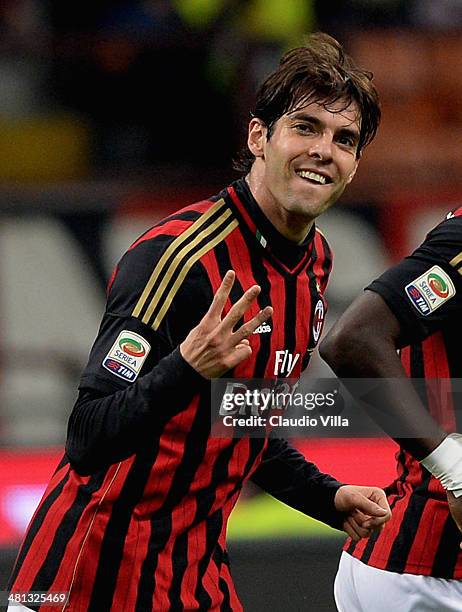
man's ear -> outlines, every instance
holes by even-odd
[[[265,124],[259,119],[255,117],[250,120],[248,131],[248,142],[247,140],[248,147],[252,154],[257,158],[264,157],[264,147],[266,140],[267,129]]]

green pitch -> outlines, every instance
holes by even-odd
[[[261,494],[249,499],[240,500],[231,516],[228,529],[228,537],[235,539],[281,537],[319,536],[334,537],[339,537],[339,532],[303,514],[284,505],[266,494]]]

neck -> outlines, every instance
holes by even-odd
[[[251,171],[246,177],[246,181],[258,205],[267,218],[278,231],[283,236],[297,244],[302,244],[309,232],[315,220],[291,213],[275,202],[271,195],[267,190],[261,177],[255,169],[255,163]]]

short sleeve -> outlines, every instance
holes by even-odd
[[[421,246],[395,266],[388,270],[366,288],[381,295],[400,323],[402,332],[401,343],[406,344],[419,341],[445,327],[462,306],[462,217],[453,217],[444,221],[429,233]]]

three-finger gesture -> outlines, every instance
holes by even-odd
[[[273,311],[272,307],[266,307],[250,320],[237,329],[235,327],[249,309],[260,292],[260,288],[257,284],[249,288],[231,308],[226,316],[222,318],[224,308],[235,279],[234,271],[228,271],[214,297],[211,306],[200,322],[188,335],[180,347],[180,351],[184,359],[198,372],[204,377],[209,379],[221,376],[227,371],[235,367],[242,361],[250,356],[252,352],[248,338],[261,324],[271,317]]]

